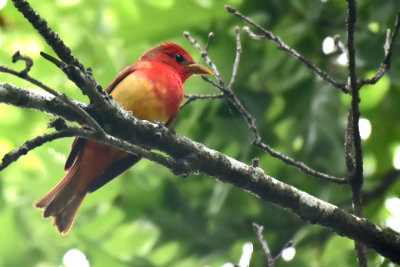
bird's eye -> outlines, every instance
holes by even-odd
[[[180,62],[184,61],[184,57],[180,54],[176,54],[175,57],[176,62],[180,63]]]

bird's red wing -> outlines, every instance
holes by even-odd
[[[80,138],[75,138],[72,144],[70,152],[65,165],[64,170],[67,171],[71,168],[76,159],[78,155],[83,149],[85,145],[86,141],[86,139]],[[109,95],[115,87],[127,76],[133,72],[135,71],[136,64],[131,64],[121,71],[111,82],[107,87],[105,90]]]
[[[105,90],[106,92],[110,94],[115,87],[126,77],[130,74],[134,72],[136,67],[136,63],[132,64],[123,69],[111,82],[107,87]]]
[[[80,138],[75,138],[71,146],[71,150],[66,161],[64,169],[65,171],[69,171],[70,169],[73,165],[77,158],[77,157],[82,150],[86,142],[86,139]]]

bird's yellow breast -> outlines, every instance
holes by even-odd
[[[165,123],[176,115],[179,109],[180,104],[183,99],[183,88],[179,78],[173,72],[168,70],[155,73],[148,71],[147,66],[142,67],[129,74],[118,83],[111,93],[112,97],[125,109],[131,111],[136,118],[152,121],[159,121]]]

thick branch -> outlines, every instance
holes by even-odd
[[[259,168],[254,168],[184,137],[178,135],[171,130],[161,125],[135,119],[126,112],[121,110],[122,117],[113,113],[109,114],[94,114],[103,119],[107,118],[114,139],[122,133],[119,129],[123,128],[127,134],[123,142],[128,142],[132,145],[136,143],[154,149],[162,151],[172,158],[170,162],[164,157],[159,159],[155,158],[153,160],[169,168],[173,166],[180,170],[189,170],[194,173],[200,172],[226,183],[230,183],[251,193],[265,201],[271,202],[282,208],[289,210],[306,221],[328,227],[339,234],[363,243],[395,262],[400,263],[400,237],[386,232],[364,219],[357,217],[342,210],[335,206],[323,201],[278,180],[266,174]],[[29,109],[32,102],[41,102],[42,111],[55,112],[46,105],[52,96],[40,94],[36,92],[30,92],[23,103],[19,103],[19,107],[28,102]],[[63,109],[57,109],[55,114],[64,117],[71,115],[64,114],[67,110]],[[4,99],[0,92],[0,102],[10,103],[11,99]],[[117,148],[128,150],[130,149],[122,145]],[[100,140],[97,135],[92,137]]]
[[[85,124],[85,120],[80,116],[69,106],[54,96],[50,94],[40,92],[40,91],[24,89],[11,84],[5,83],[0,83],[0,103],[4,103],[19,107],[35,110],[50,114],[56,116],[60,114],[67,120],[77,122],[81,124]],[[88,111],[88,107],[86,104],[76,101],[72,100],[75,104]]]

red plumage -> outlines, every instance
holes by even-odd
[[[122,72],[118,74],[106,89],[124,109],[132,111],[133,116],[147,121],[158,121],[168,124],[173,121],[179,111],[179,107],[183,99],[183,84],[192,74],[213,74],[208,69],[194,62],[191,56],[182,48],[178,45],[170,42],[166,42],[149,50],[142,55],[139,61],[125,68]],[[96,190],[125,171],[138,161],[139,157],[100,143],[80,138],[76,138],[73,143],[70,154],[65,165],[66,175],[53,189],[42,198],[35,202],[36,207],[44,210],[43,217],[54,217],[53,223],[61,234],[66,234],[71,227],[78,209],[83,200],[87,194]]]

